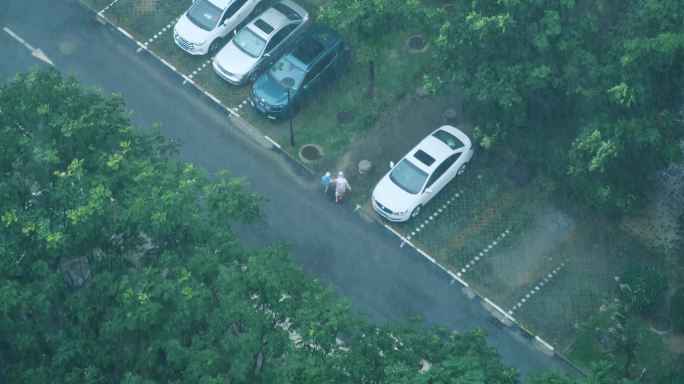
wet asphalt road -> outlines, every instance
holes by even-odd
[[[354,212],[350,200],[338,207],[324,196],[317,180],[290,163],[281,155],[256,143],[234,127],[227,113],[189,85],[182,85],[182,79],[145,52],[136,53],[137,47],[114,29],[96,22],[93,13],[73,0],[1,0],[0,28],[8,28],[35,48],[40,48],[63,73],[74,76],[81,81],[101,87],[105,93],[117,92],[123,95],[135,124],[146,129],[159,121],[165,134],[184,143],[179,157],[214,171],[226,168],[231,175],[246,177],[252,189],[266,198],[263,209],[268,218],[265,225],[242,229],[245,240],[258,245],[284,241],[291,243],[295,260],[315,277],[334,286],[339,294],[349,299],[355,308],[370,313],[375,321],[398,321],[420,315],[427,325],[444,325],[463,332],[478,327],[488,332],[488,342],[499,350],[505,364],[519,368],[524,379],[528,370],[573,370],[557,358],[547,356],[535,347],[521,330],[505,328],[483,308],[478,299],[469,299],[449,276],[409,247],[399,248],[399,240],[381,225]],[[31,55],[30,51],[4,31],[0,31],[0,79],[4,80],[16,73],[49,66]]]

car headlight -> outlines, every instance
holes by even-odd
[[[201,40],[203,41],[195,42],[194,45],[197,46],[202,46],[208,41],[206,40]]]
[[[395,212],[396,215],[402,216],[408,213],[408,208],[407,210],[399,212]]]

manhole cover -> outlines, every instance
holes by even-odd
[[[337,119],[338,123],[343,124],[347,124],[351,123],[354,119],[356,115],[352,112],[348,111],[342,111],[337,114]]]
[[[420,52],[424,52],[428,47],[428,42],[423,36],[417,35],[409,38],[407,44],[410,52],[416,53]]]
[[[670,330],[671,324],[671,320],[666,316],[661,314],[657,314],[652,318],[651,323],[651,327],[653,331],[659,334],[667,334]]]
[[[423,48],[426,46],[426,42],[424,38],[421,36],[414,36],[409,39],[409,47],[413,49],[418,50]]]
[[[58,49],[63,55],[68,56],[72,54],[76,49],[76,45],[74,42],[70,41],[64,41],[58,44]]]
[[[321,158],[322,155],[321,150],[318,146],[312,144],[309,144],[302,146],[300,150],[300,157],[305,160],[310,161],[316,160]]]

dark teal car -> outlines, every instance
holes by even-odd
[[[348,49],[342,38],[331,29],[321,26],[314,26],[305,35],[292,49],[257,78],[252,87],[251,100],[252,105],[260,112],[271,119],[288,118],[289,109],[287,89],[290,88],[290,103],[293,107],[293,114],[311,94],[335,78],[346,60]]]

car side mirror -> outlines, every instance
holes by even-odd
[[[227,26],[228,25],[230,20],[228,19],[226,19],[223,23],[224,26]]]
[[[394,168],[395,164],[393,161],[390,161],[390,162],[389,166],[390,164],[390,169]]]
[[[433,193],[433,190],[429,188],[426,188],[425,191],[425,193]]]

